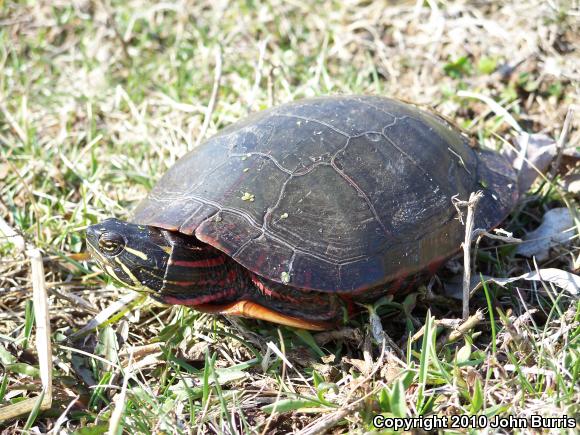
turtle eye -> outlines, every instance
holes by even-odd
[[[121,235],[117,233],[109,232],[104,232],[99,238],[98,242],[100,250],[104,253],[109,256],[115,256],[120,254],[123,250],[126,244],[125,238]]]

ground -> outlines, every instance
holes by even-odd
[[[373,416],[441,416],[452,415],[578,417],[580,398],[579,304],[573,293],[545,281],[516,281],[503,287],[491,282],[476,291],[470,303],[471,321],[461,323],[461,304],[443,290],[462,276],[462,256],[453,260],[432,280],[401,299],[385,300],[351,320],[348,329],[318,334],[252,321],[200,314],[186,308],[162,306],[114,283],[85,258],[84,228],[108,216],[126,218],[164,171],[189,149],[250,112],[307,96],[358,93],[396,97],[432,107],[472,135],[484,147],[500,149],[513,142],[518,130],[560,138],[567,111],[578,107],[580,74],[580,11],[573,1],[462,2],[301,1],[195,1],[187,2],[101,1],[11,2],[0,2],[0,219],[25,239],[27,249],[39,248],[45,273],[54,364],[52,405],[0,423],[3,433],[37,432],[126,433],[194,433],[374,432]],[[16,236],[0,238],[0,407],[38,396],[41,386],[31,295],[32,282],[28,257],[19,250]],[[577,210],[578,190],[570,174],[577,170],[580,133],[577,119],[562,144],[569,152],[530,189],[501,227],[519,238],[538,227],[549,209]],[[578,218],[567,242],[551,248],[546,258],[535,260],[515,254],[516,246],[504,240],[482,240],[472,270],[473,276],[514,277],[543,267],[579,273]],[[380,321],[396,346],[378,343]]]

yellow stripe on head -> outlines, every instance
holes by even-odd
[[[136,250],[132,248],[130,248],[126,246],[125,249],[129,253],[138,257],[145,261],[149,259],[148,258],[147,254],[141,251]]]
[[[106,264],[105,263],[105,268],[108,274],[113,277],[119,281],[123,283],[124,281],[119,278],[116,274],[113,268],[110,266]]]
[[[131,280],[135,285],[136,287],[140,287],[141,283],[130,270],[124,263],[120,261],[118,257],[114,257],[115,260],[120,266],[126,274]]]

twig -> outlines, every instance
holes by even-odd
[[[119,352],[119,359],[129,358],[130,356],[137,361],[142,358],[154,354],[161,353],[164,347],[164,343],[157,342],[145,345],[135,346],[131,346]]]
[[[471,267],[474,269],[475,267],[475,261],[479,247],[480,242],[484,236],[491,239],[498,240],[508,243],[514,243],[518,244],[524,241],[521,239],[512,237],[511,233],[504,232],[511,235],[507,236],[503,236],[498,234],[494,234],[489,232],[481,228],[477,228],[472,233],[472,239],[475,238],[475,241],[473,253],[473,259]]]
[[[450,328],[455,329],[460,325],[461,320],[457,319],[443,319],[439,320],[434,318],[434,326],[442,326],[446,328]],[[425,331],[425,324],[411,337],[411,342],[413,343],[423,336]]]
[[[479,228],[474,230],[472,234],[472,238],[476,236],[478,240],[484,237],[484,236],[491,239],[498,240],[508,243],[514,243],[518,244],[524,241],[521,239],[510,236],[506,236],[495,234],[489,232],[484,229]]]
[[[469,317],[460,325],[454,330],[450,333],[447,342],[451,342],[456,340],[472,329],[476,326],[482,321],[484,320],[484,316],[482,311],[478,310],[475,314]]]
[[[460,338],[484,320],[484,316],[482,310],[477,310],[475,314],[471,316],[460,324],[458,319],[447,319],[435,320],[435,326],[441,326],[451,330],[448,335],[446,334],[441,336],[437,341],[438,345],[452,342]],[[411,342],[415,342],[424,335],[425,330],[425,326],[422,326],[411,338]]]
[[[362,408],[367,398],[373,396],[384,386],[380,384],[359,398],[340,409],[330,414],[324,416],[316,420],[297,433],[300,435],[312,435],[322,433],[334,426],[346,416],[352,414]],[[386,342],[383,341],[380,355],[371,372],[362,379],[358,378],[356,380],[357,386],[349,391],[345,401],[348,401],[361,386],[368,385],[368,382],[383,365],[384,358],[385,354]],[[347,384],[345,388],[349,386]]]
[[[476,193],[471,193],[468,204],[467,203],[468,210],[466,219],[465,238],[463,246],[464,256],[463,292],[463,319],[466,320],[469,318],[469,303],[471,274],[471,267],[470,254],[472,233],[475,216],[475,211],[477,204],[484,194],[480,191]]]
[[[214,80],[212,91],[208,105],[206,111],[203,124],[195,143],[194,148],[200,144],[204,137],[206,133],[214,111],[216,103],[220,85],[222,73],[222,51],[221,46],[218,45],[216,50],[215,57],[216,57],[215,62],[216,62]]]
[[[483,196],[483,192],[479,191],[475,193],[471,193],[468,201],[462,201],[455,199],[454,204],[457,209],[461,219],[460,207],[467,207],[467,215],[465,223],[465,238],[463,243],[464,261],[463,288],[463,309],[462,318],[466,321],[469,317],[469,302],[471,273],[471,254],[470,250],[473,233],[473,228],[475,217],[475,212],[478,202]]]
[[[355,412],[363,406],[366,399],[377,392],[383,386],[378,386],[371,391],[340,409],[330,414],[324,416],[316,420],[297,433],[301,435],[310,435],[322,433],[334,426],[346,416]],[[383,365],[387,343],[383,339],[381,349],[381,353],[378,359],[373,365],[373,369],[362,379],[358,378],[352,382],[356,382],[356,386],[350,390],[345,399],[346,403],[362,385],[367,385],[368,382]],[[395,361],[405,365],[399,359],[395,357]],[[346,389],[349,385],[345,385]]]

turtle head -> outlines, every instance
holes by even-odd
[[[157,292],[163,287],[164,275],[171,252],[171,248],[162,231],[156,227],[137,225],[111,218],[87,227],[86,234],[87,245],[92,256],[102,269],[128,287]]]

